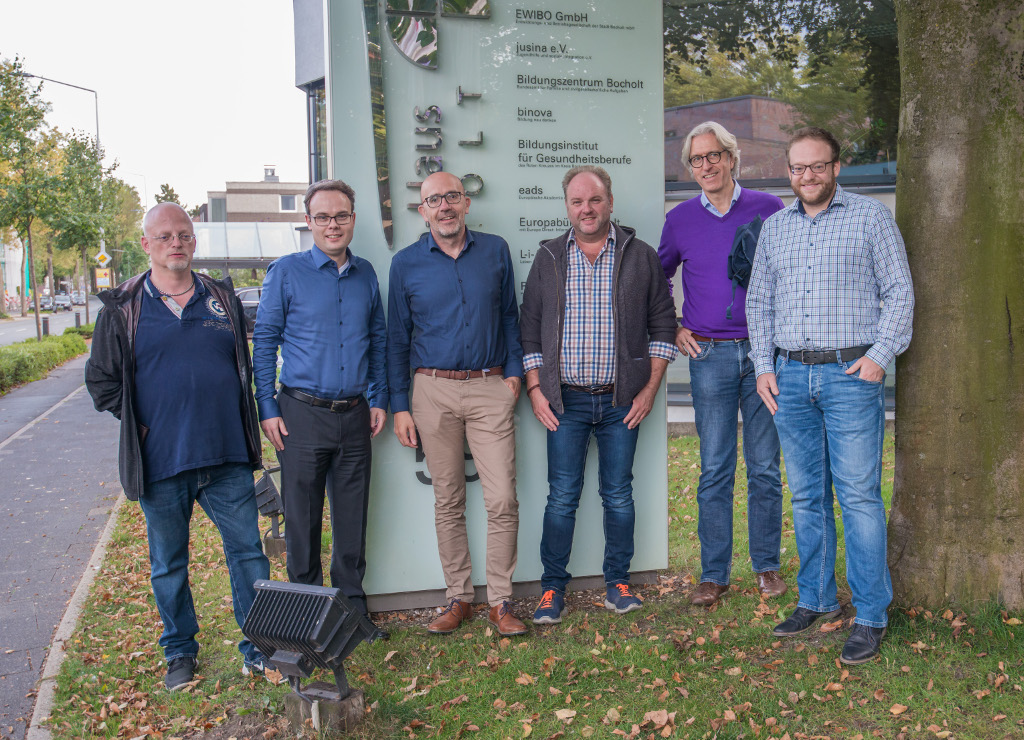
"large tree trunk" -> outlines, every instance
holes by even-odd
[[[931,605],[951,602],[966,608],[994,600],[1014,609],[1024,609],[1024,155],[1024,7],[1019,0],[896,0],[902,85],[896,204],[897,219],[906,242],[917,297],[913,344],[897,364],[896,451],[895,490],[889,528],[889,557],[897,603]]]

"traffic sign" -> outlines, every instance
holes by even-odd
[[[101,252],[94,256],[94,259],[99,263],[101,267],[106,267],[111,260],[111,258],[106,252]]]

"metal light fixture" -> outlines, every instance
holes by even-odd
[[[284,515],[282,498],[270,474],[280,470],[280,466],[264,468],[262,475],[255,483],[255,490],[259,514],[271,518],[271,529],[268,533],[274,540],[281,540],[280,525]]]
[[[333,671],[340,701],[351,693],[344,671],[343,661],[362,642],[386,638],[386,634],[380,630],[353,605],[338,589],[258,579],[255,583],[256,598],[246,618],[242,632],[287,678],[292,690],[310,705],[314,700],[301,691],[301,678],[309,678],[315,667]]]

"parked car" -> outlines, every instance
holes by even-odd
[[[39,297],[39,310],[48,310],[52,311],[54,308],[54,297],[47,295],[43,295]]]
[[[54,312],[61,311],[72,311],[72,298],[65,294],[61,294],[54,297]]]
[[[74,291],[71,296],[71,298],[73,305],[86,305],[86,297],[84,292],[80,291]]]
[[[254,330],[257,311],[260,302],[261,290],[261,286],[250,286],[236,289],[236,294],[239,298],[242,304],[246,325],[247,334],[251,336]]]

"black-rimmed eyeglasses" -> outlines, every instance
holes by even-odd
[[[324,214],[318,214],[312,217],[313,222],[317,225],[322,227],[330,224],[332,220],[339,225],[345,225],[350,222],[354,214],[350,212],[344,212],[331,216]]]
[[[437,208],[443,200],[452,205],[460,203],[465,193],[457,191],[451,191],[443,194],[435,194],[427,197],[421,201],[431,208]]]
[[[790,165],[789,168],[790,172],[795,176],[801,175],[808,169],[810,169],[812,173],[819,174],[824,173],[829,166],[833,164],[836,160],[830,160],[832,161],[814,163],[810,165]]]
[[[706,159],[709,164],[717,164],[721,159],[724,152],[722,151],[710,151],[703,155],[695,155],[690,157],[688,161],[692,168],[699,169],[702,165],[705,159]]]

